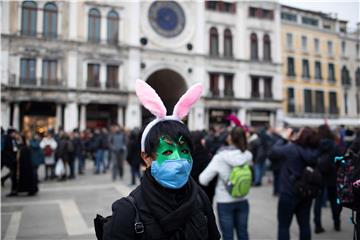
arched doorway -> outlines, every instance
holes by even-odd
[[[168,69],[162,69],[164,70],[159,70],[151,74],[146,81],[158,94],[162,100],[167,110],[167,115],[172,114],[174,106],[181,96],[186,92],[187,88],[185,80],[176,72],[172,70]],[[145,124],[151,120],[154,116],[142,106],[142,123]]]

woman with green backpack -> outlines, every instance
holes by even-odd
[[[227,140],[230,146],[222,148],[218,151],[204,171],[200,174],[199,179],[200,184],[207,186],[210,181],[218,175],[218,179],[215,191],[215,197],[217,204],[218,216],[223,240],[233,240],[233,232],[235,228],[238,240],[245,240],[249,239],[247,228],[249,211],[249,204],[246,196],[250,189],[252,181],[252,176],[249,164],[251,164],[252,158],[252,153],[247,150],[247,144],[245,132],[241,127],[235,127],[229,134]]]

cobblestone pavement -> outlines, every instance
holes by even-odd
[[[110,173],[98,175],[92,174],[92,166],[91,162],[87,162],[88,168],[85,175],[79,176],[74,180],[70,180],[63,182],[52,181],[40,183],[40,191],[38,195],[34,197],[22,196],[9,198],[4,196],[9,192],[9,182],[2,188],[1,195],[1,239],[11,240],[18,239],[50,240],[67,239],[96,239],[94,234],[93,221],[94,216],[98,213],[105,216],[111,214],[111,203],[117,199],[128,194],[132,188],[128,185],[130,181],[130,176],[128,167],[123,181],[118,180],[112,183]],[[276,239],[277,220],[276,219],[277,199],[271,195],[272,190],[270,185],[266,185],[262,187],[252,189],[249,197],[250,207],[249,227],[250,239],[261,240],[265,240]],[[334,231],[329,207],[323,209],[323,225],[327,232],[320,235],[313,234],[313,239],[322,239],[327,240],[336,239],[352,239],[352,226],[349,222],[350,210],[344,209],[342,213],[342,232],[336,232]],[[292,239],[298,239],[298,228],[294,217],[291,229]],[[38,169],[41,174],[43,169]]]

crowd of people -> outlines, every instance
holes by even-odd
[[[289,230],[294,214],[298,221],[300,232],[300,239],[311,239],[310,215],[313,199],[301,199],[294,190],[294,181],[299,178],[307,165],[317,165],[322,175],[322,188],[315,200],[313,205],[315,233],[321,233],[325,231],[321,221],[321,209],[329,200],[336,232],[341,230],[340,214],[341,208],[336,199],[336,171],[334,167],[318,162],[322,158],[327,159],[329,163],[336,156],[343,155],[353,142],[360,141],[360,131],[346,129],[342,126],[333,131],[326,125],[322,125],[317,128],[294,128],[278,129],[267,127],[245,129],[237,127],[226,127],[216,126],[208,130],[191,132],[193,166],[190,174],[195,182],[201,186],[211,203],[216,199],[219,223],[223,239],[233,239],[233,232],[235,228],[238,239],[249,239],[247,228],[248,218],[251,204],[246,197],[242,198],[233,198],[227,192],[224,184],[233,166],[245,164],[250,165],[253,173],[252,187],[260,187],[264,182],[263,178],[265,174],[272,170],[273,178],[273,195],[279,197],[277,218],[278,222],[278,239],[290,239]],[[146,164],[141,157],[139,134],[141,133],[139,129],[128,131],[116,124],[107,128],[80,131],[76,129],[71,132],[65,132],[61,129],[57,132],[50,128],[47,132],[27,132],[20,134],[16,129],[10,128],[1,132],[1,168],[5,167],[9,168],[9,173],[1,178],[2,186],[7,179],[11,179],[11,192],[6,196],[15,196],[22,192],[34,195],[38,192],[38,169],[43,163],[45,171],[43,181],[75,179],[79,175],[84,174],[86,160],[92,160],[94,167],[93,174],[99,174],[111,171],[112,180],[119,178],[123,181],[124,171],[124,162],[127,161],[131,167],[131,185],[135,185],[140,177],[145,174],[141,169],[141,165]],[[56,166],[59,161],[63,162],[65,171],[60,175],[56,173]]]
[[[39,176],[38,172],[41,165],[44,165],[44,178],[40,181],[50,181],[55,180],[62,181],[75,179],[77,175],[81,175],[85,173],[85,168],[86,160],[93,162],[94,170],[93,174],[101,174],[111,170],[113,182],[118,178],[122,179],[124,174],[124,161],[127,160],[131,167],[132,179],[130,185],[136,184],[136,179],[140,179],[140,165],[142,161],[139,155],[133,154],[140,151],[137,142],[139,132],[138,128],[128,132],[118,125],[114,124],[108,129],[104,128],[91,130],[90,128],[80,132],[77,128],[70,132],[65,132],[61,128],[56,133],[52,128],[45,132],[25,132],[21,133],[12,127],[6,130],[1,129],[1,168],[8,168],[8,173],[1,178],[2,187],[9,178],[11,182],[11,192],[6,196],[15,196],[22,192],[26,192],[30,195],[35,195],[38,191]],[[60,172],[57,165],[62,165]]]

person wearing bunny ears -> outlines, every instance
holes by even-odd
[[[112,204],[113,215],[105,220],[102,234],[96,234],[105,240],[122,239],[180,239],[188,240],[197,239],[220,239],[220,234],[217,227],[212,207],[206,195],[190,176],[193,160],[191,155],[192,149],[191,135],[185,124],[181,121],[188,113],[193,104],[202,96],[202,85],[198,84],[191,87],[179,100],[175,106],[172,116],[166,115],[166,109],[162,101],[155,91],[145,81],[137,80],[135,90],[140,101],[156,118],[145,127],[141,136],[141,156],[145,163],[147,168],[139,186],[126,197],[118,200]]]

